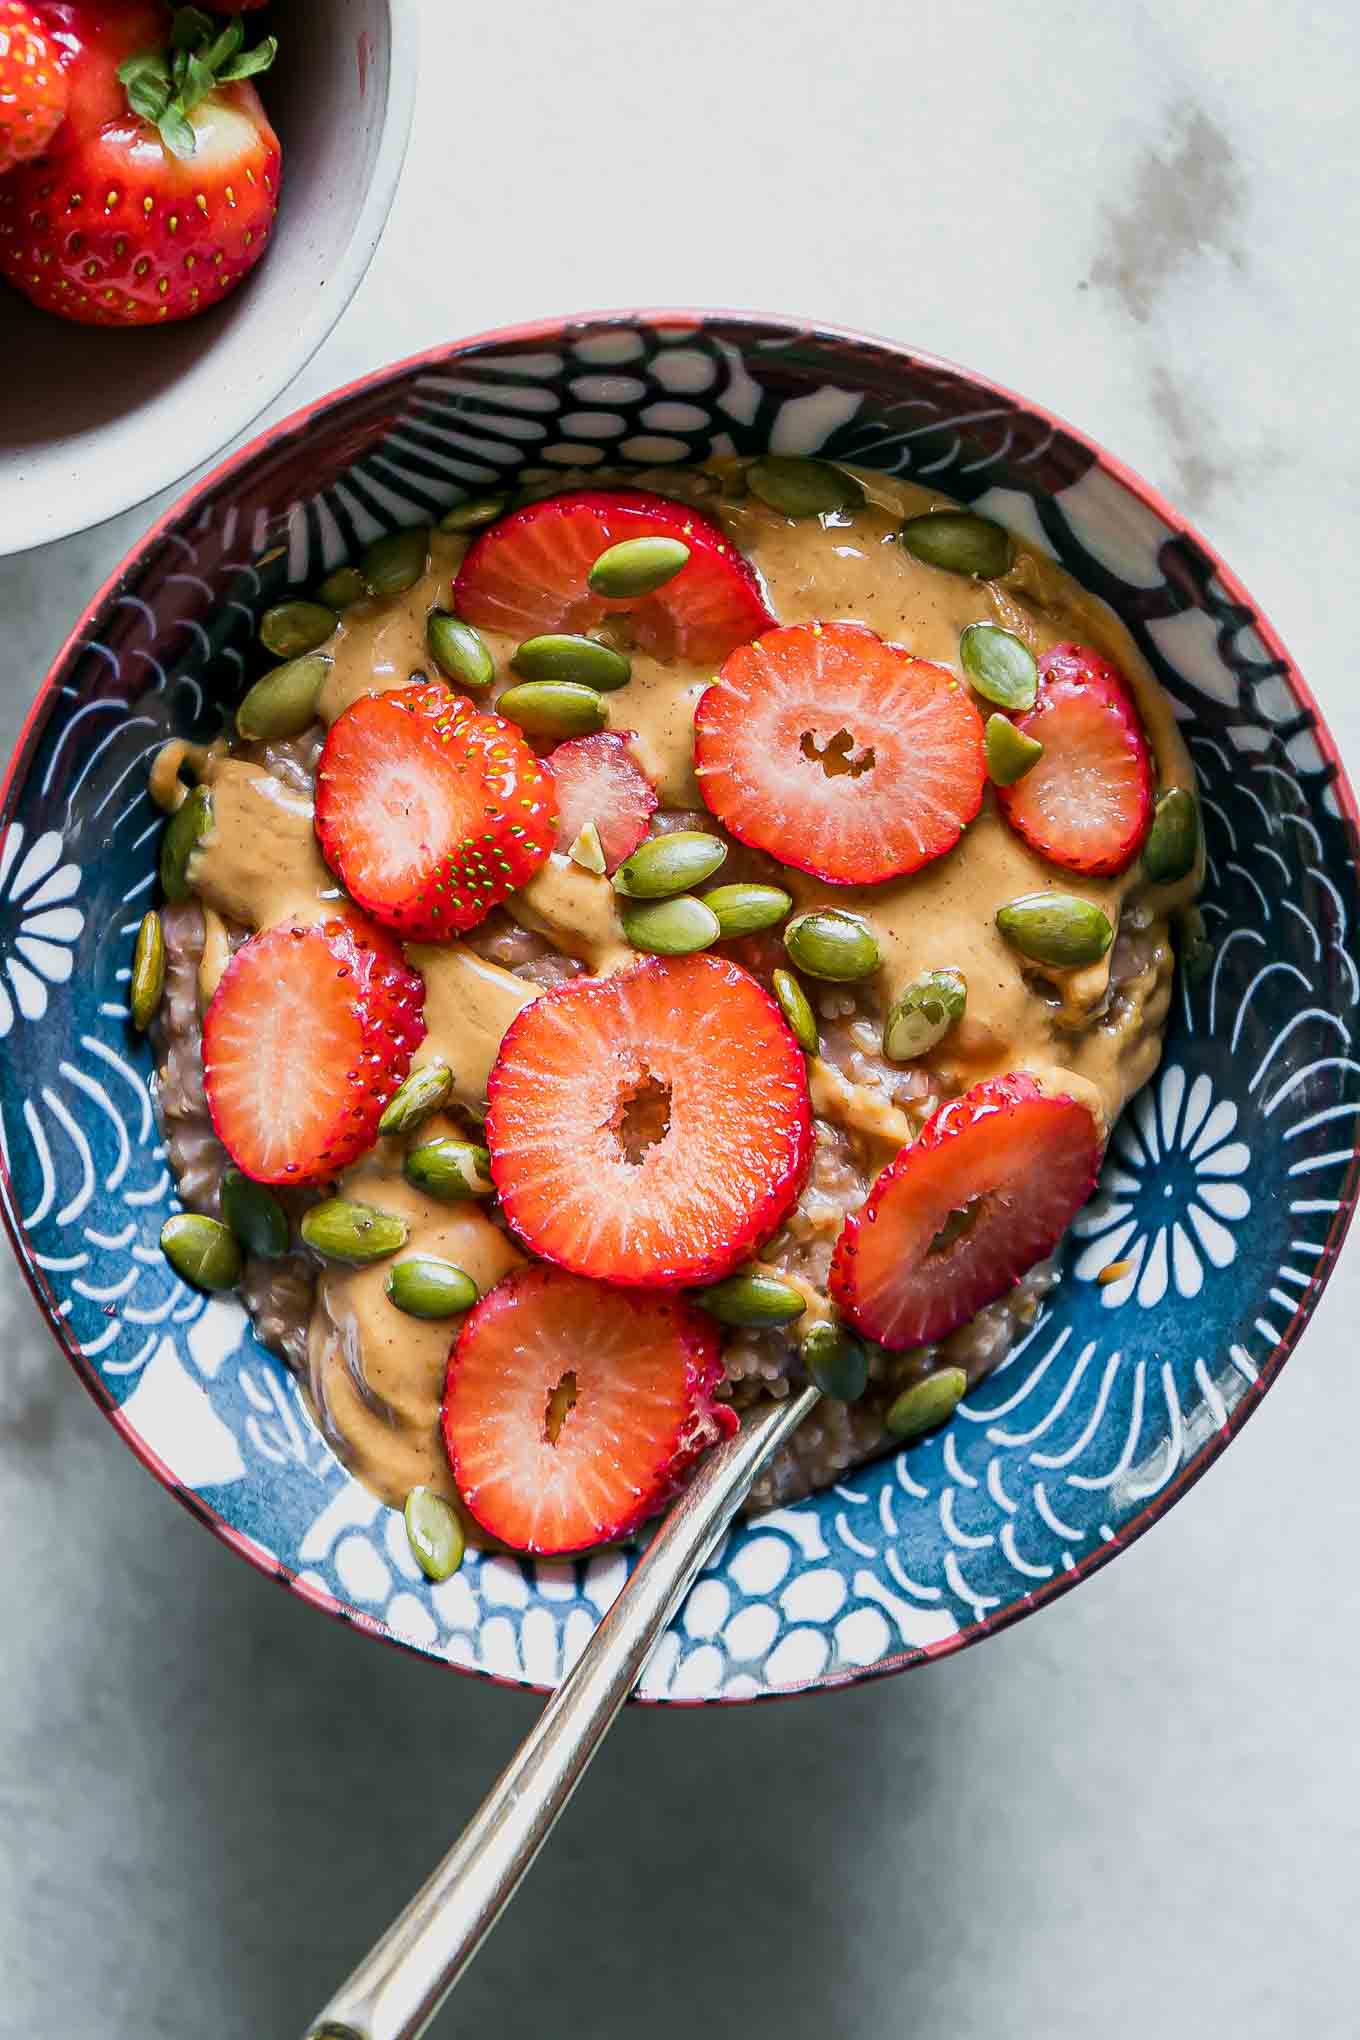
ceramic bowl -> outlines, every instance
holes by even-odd
[[[317,0],[288,10],[279,58],[261,88],[284,148],[284,180],[279,216],[268,255],[242,287],[210,314],[163,330],[113,333],[64,322],[33,307],[19,293],[0,288],[0,358],[22,370],[0,380],[0,557],[85,529],[165,488],[228,445],[292,381],[334,326],[366,272],[390,210],[410,130],[416,78],[416,0]]]
[[[1360,1078],[1355,803],[1316,705],[1255,603],[1201,539],[1143,483],[1074,430],[980,377],[887,343],[758,317],[661,312],[583,317],[462,341],[373,376],[277,426],[193,490],[136,549],[84,616],[47,680],[12,763],[0,810],[0,1111],[5,1219],[38,1301],[62,1348],[124,1439],[193,1512],[263,1571],[353,1625],[464,1670],[539,1688],[556,1682],[627,1575],[623,1553],[548,1564],[472,1554],[456,1578],[431,1588],[411,1562],[401,1521],[345,1474],[320,1439],[291,1377],[252,1337],[240,1306],[181,1288],[156,1247],[174,1198],[149,1097],[150,1056],[128,1025],[126,990],[135,928],[154,891],[160,820],[145,791],[149,757],[170,734],[211,735],[236,694],[258,613],[386,529],[430,516],[486,485],[605,463],[667,464],[735,450],[822,453],[933,483],[1003,519],[1054,555],[1121,614],[1172,698],[1203,780],[1213,965],[1198,983],[1178,981],[1162,1068],[1115,1131],[1098,1196],[1072,1228],[1058,1285],[1026,1339],[933,1438],[855,1471],[839,1486],[738,1528],[708,1567],[643,1678],[645,1699],[745,1699],[855,1681],[961,1648],[1045,1604],[1124,1549],[1208,1467],[1259,1403],[1300,1335],[1334,1261],[1355,1200]]]

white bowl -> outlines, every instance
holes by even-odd
[[[42,312],[0,284],[0,518],[0,557],[94,526],[167,486],[228,444],[292,381],[334,326],[369,265],[391,207],[408,140],[415,91],[418,0],[309,0],[280,10],[281,52],[262,89],[284,149],[284,189],[272,247],[255,272],[220,308],[182,325],[122,332],[81,327]]]

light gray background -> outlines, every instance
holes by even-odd
[[[359,299],[279,411],[424,344],[543,313],[634,303],[786,309],[895,336],[966,362],[1058,409],[1118,451],[1200,521],[1283,631],[1355,765],[1360,759],[1355,643],[1357,162],[1353,139],[1360,45],[1350,1],[995,5],[995,0],[607,0],[543,7],[431,0],[414,147],[389,233]],[[899,1680],[772,1708],[627,1715],[519,1901],[436,2030],[509,2040],[911,2035],[917,2040],[1233,2035],[1235,2040],[1355,2035],[1357,1458],[1360,1247],[1352,1247],[1297,1358],[1224,1462],[1143,1542],[1061,1604],[971,1653]],[[536,1701],[441,1674],[349,1634],[255,1577],[153,1486],[75,1386],[8,1265],[0,1274],[0,2035],[78,2040],[290,2040],[431,1864],[535,1716]],[[151,505],[86,536],[0,565],[0,742],[7,749],[50,656],[92,590],[151,519]]]

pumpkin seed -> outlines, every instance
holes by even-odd
[[[406,1314],[425,1319],[443,1319],[466,1312],[478,1301],[477,1285],[466,1272],[451,1262],[435,1256],[413,1256],[393,1264],[385,1279],[385,1293],[395,1307]]]
[[[447,611],[436,608],[428,616],[426,630],[427,646],[434,661],[445,677],[459,686],[477,693],[490,686],[495,678],[495,665],[491,652],[476,629]]]
[[[379,1121],[378,1132],[384,1136],[404,1135],[415,1130],[444,1104],[452,1084],[452,1071],[443,1063],[433,1062],[412,1071],[388,1103]]]
[[[719,938],[721,931],[717,916],[694,895],[682,895],[675,898],[628,904],[621,909],[621,920],[627,939],[633,947],[648,953],[663,955],[684,955],[705,949]]]
[[[1212,965],[1214,949],[1202,912],[1196,905],[1179,909],[1172,919],[1173,938],[1180,965],[1189,983],[1196,984],[1204,979]]]
[[[960,661],[975,692],[1007,711],[1026,711],[1036,705],[1038,686],[1038,666],[1033,654],[1017,634],[991,623],[979,622],[967,625],[960,638]]]
[[[362,573],[356,567],[346,566],[335,571],[323,581],[317,591],[318,601],[334,610],[340,611],[367,596],[369,591]]]
[[[182,903],[191,897],[192,889],[188,874],[189,859],[212,825],[212,806],[208,788],[201,785],[192,790],[169,818],[162,844],[160,863],[160,882],[167,902]]]
[[[960,1368],[945,1368],[927,1376],[903,1391],[888,1408],[885,1418],[886,1427],[902,1440],[912,1441],[949,1420],[967,1390],[967,1375]]]
[[[494,1189],[490,1176],[490,1153],[483,1147],[451,1137],[442,1137],[413,1148],[405,1157],[403,1170],[407,1180],[415,1187],[441,1201],[451,1202],[492,1196]]]
[[[427,1577],[436,1583],[448,1579],[460,1568],[465,1552],[465,1534],[457,1512],[444,1498],[422,1485],[412,1489],[406,1498],[403,1515],[411,1551]]]
[[[511,661],[512,669],[526,681],[543,682],[560,681],[585,685],[602,692],[614,691],[626,684],[631,676],[631,663],[626,655],[607,644],[588,637],[559,634],[545,634],[527,640],[518,647]]]
[[[823,1395],[840,1402],[855,1402],[863,1396],[868,1382],[868,1357],[864,1346],[837,1324],[821,1321],[806,1332],[800,1344],[800,1357],[807,1374]]]
[[[752,884],[730,884],[712,889],[699,897],[718,918],[722,939],[734,939],[777,926],[788,914],[793,904],[791,896],[777,887]]]
[[[962,575],[990,579],[998,578],[1008,570],[1014,553],[1010,535],[1001,525],[968,511],[941,511],[925,513],[905,521],[900,532],[901,542],[914,557],[927,564]]]
[[[288,1251],[290,1239],[289,1221],[281,1203],[269,1189],[233,1167],[224,1172],[220,1185],[219,1198],[224,1220],[245,1252],[264,1258],[278,1258]]]
[[[778,968],[772,974],[772,989],[777,1004],[798,1045],[808,1054],[816,1054],[819,1049],[819,1037],[813,1010],[796,977],[788,969]]]
[[[594,821],[588,821],[582,827],[567,852],[568,857],[580,866],[596,875],[603,876],[606,870],[606,859],[598,829]]]
[[[989,716],[984,733],[985,758],[988,774],[993,783],[1000,786],[1012,785],[1025,775],[1042,757],[1044,748],[1041,742],[1022,731],[1005,715],[999,712]]]
[[[531,735],[555,740],[590,734],[605,727],[609,716],[603,697],[593,688],[576,683],[555,681],[522,683],[508,689],[499,696],[495,704],[497,712]]]
[[[647,839],[616,871],[611,882],[617,892],[634,899],[665,899],[685,891],[712,875],[726,859],[726,846],[720,839],[703,831],[679,831]]]
[[[788,1323],[804,1313],[808,1304],[804,1293],[797,1286],[770,1275],[755,1271],[738,1273],[699,1292],[696,1299],[703,1308],[725,1325],[745,1327],[772,1327]]]
[[[906,985],[891,1007],[883,1029],[883,1053],[890,1061],[906,1062],[924,1054],[941,1040],[964,1014],[966,1003],[966,982],[958,971],[943,970],[923,973]]]
[[[491,494],[478,497],[471,497],[451,508],[439,521],[439,529],[445,533],[460,533],[480,528],[493,522],[504,514],[509,498],[503,494]]]
[[[863,489],[855,479],[830,463],[803,457],[768,455],[754,461],[745,473],[750,491],[768,506],[794,519],[860,507],[865,499]]]
[[[136,940],[129,987],[131,1015],[134,1028],[145,1032],[158,1010],[164,989],[166,957],[163,929],[159,913],[153,909],[144,914]]]
[[[372,543],[362,557],[360,568],[369,589],[375,597],[388,598],[407,592],[423,577],[427,569],[429,550],[429,528],[421,525],[387,535]]]
[[[683,570],[690,558],[690,548],[680,540],[658,535],[625,540],[610,547],[597,558],[588,574],[588,584],[593,595],[610,600],[631,600],[649,595],[668,583]]]
[[[1097,963],[1110,948],[1114,931],[1105,913],[1093,903],[1073,895],[1041,892],[1023,896],[1000,909],[995,918],[1002,936],[1026,958],[1056,968],[1074,968]]]
[[[197,1213],[179,1213],[166,1220],[160,1232],[160,1246],[177,1275],[192,1286],[208,1292],[230,1289],[241,1274],[242,1260],[240,1249],[227,1226],[212,1218]]]
[[[1198,801],[1189,789],[1178,787],[1165,792],[1157,801],[1152,824],[1143,852],[1143,868],[1148,879],[1158,884],[1175,882],[1187,876],[1195,867],[1199,854],[1201,828]]]
[[[236,725],[239,735],[249,741],[271,741],[299,736],[315,720],[318,697],[333,660],[314,651],[272,669],[251,687],[236,710]]]
[[[313,651],[326,642],[334,632],[338,619],[334,609],[319,602],[296,600],[276,605],[265,612],[260,624],[259,636],[266,649],[279,659],[292,660]]]
[[[789,922],[784,932],[784,944],[794,964],[806,974],[826,981],[849,982],[869,977],[879,966],[881,959],[878,939],[865,921],[842,910],[832,909],[804,913]]]
[[[332,1197],[308,1209],[299,1226],[304,1241],[313,1250],[328,1257],[365,1265],[386,1258],[398,1251],[408,1239],[408,1227],[403,1219],[366,1203]]]

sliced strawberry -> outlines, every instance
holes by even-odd
[[[471,928],[544,865],[556,839],[557,811],[553,779],[513,725],[436,682],[422,683],[356,700],[332,725],[319,759],[316,787],[316,827],[322,854],[354,898],[376,918],[409,939],[442,939]]]
[[[469,623],[523,639],[549,632],[587,633],[611,613],[628,612],[637,645],[656,656],[703,663],[719,660],[773,623],[751,566],[717,526],[689,507],[648,492],[583,490],[536,501],[496,523],[470,547],[454,585],[454,607]],[[690,547],[690,560],[675,578],[650,596],[630,601],[600,599],[590,592],[586,577],[600,554],[624,540],[651,536],[675,537]]]
[[[408,1073],[412,1055],[425,1036],[423,981],[384,932],[352,914],[319,927],[274,927],[245,941],[230,961],[204,1017],[203,1084],[216,1133],[238,1168],[261,1182],[301,1184],[328,1181],[374,1143],[381,1113]]]
[[[706,804],[738,839],[833,884],[872,884],[914,871],[952,848],[980,808],[985,779],[984,724],[966,689],[943,668],[913,657],[858,623],[833,622],[779,628],[731,653],[696,711],[695,768]]]
[[[798,1195],[811,1157],[812,1137],[805,1060],[771,998],[738,965],[713,955],[651,959],[624,974],[555,986],[521,1010],[509,1027],[490,1076],[486,1139],[505,1216],[516,1234],[541,1256],[579,1273],[622,1284],[682,1284],[709,1281],[729,1272],[778,1227]]]
[[[1014,1074],[982,1082],[936,1109],[914,1144],[903,1148],[875,1182],[863,1207],[848,1217],[833,1252],[829,1288],[834,1301],[857,1328],[891,1350],[905,1350],[941,1339],[1014,1287],[1029,1268],[1049,1254],[1095,1184],[1102,1149],[1091,1112],[1070,1098],[1044,1096],[1031,1076]]]
[[[468,1509],[485,1530],[512,1548],[543,1555],[578,1551],[631,1533],[681,1486],[704,1449],[736,1431],[736,1412],[715,1398],[724,1378],[718,1337],[711,1320],[681,1298],[628,1293],[542,1266],[519,1270],[501,1281],[468,1315],[450,1357],[443,1408],[443,1435],[454,1478]]]
[[[599,834],[607,872],[612,873],[641,844],[658,803],[655,791],[631,755],[627,732],[606,731],[563,742],[555,747],[545,762],[555,781],[558,809],[558,848],[568,850],[584,826],[593,822]]]
[[[1015,721],[1018,729],[1044,745],[1044,754],[1014,786],[997,788],[997,800],[1008,821],[1040,855],[1066,869],[1089,875],[1113,875],[1126,867],[1140,848],[1153,814],[1153,777],[1148,748],[1134,701],[1115,667],[1090,647],[1065,642],[1039,661],[1040,691],[1035,708]]]

